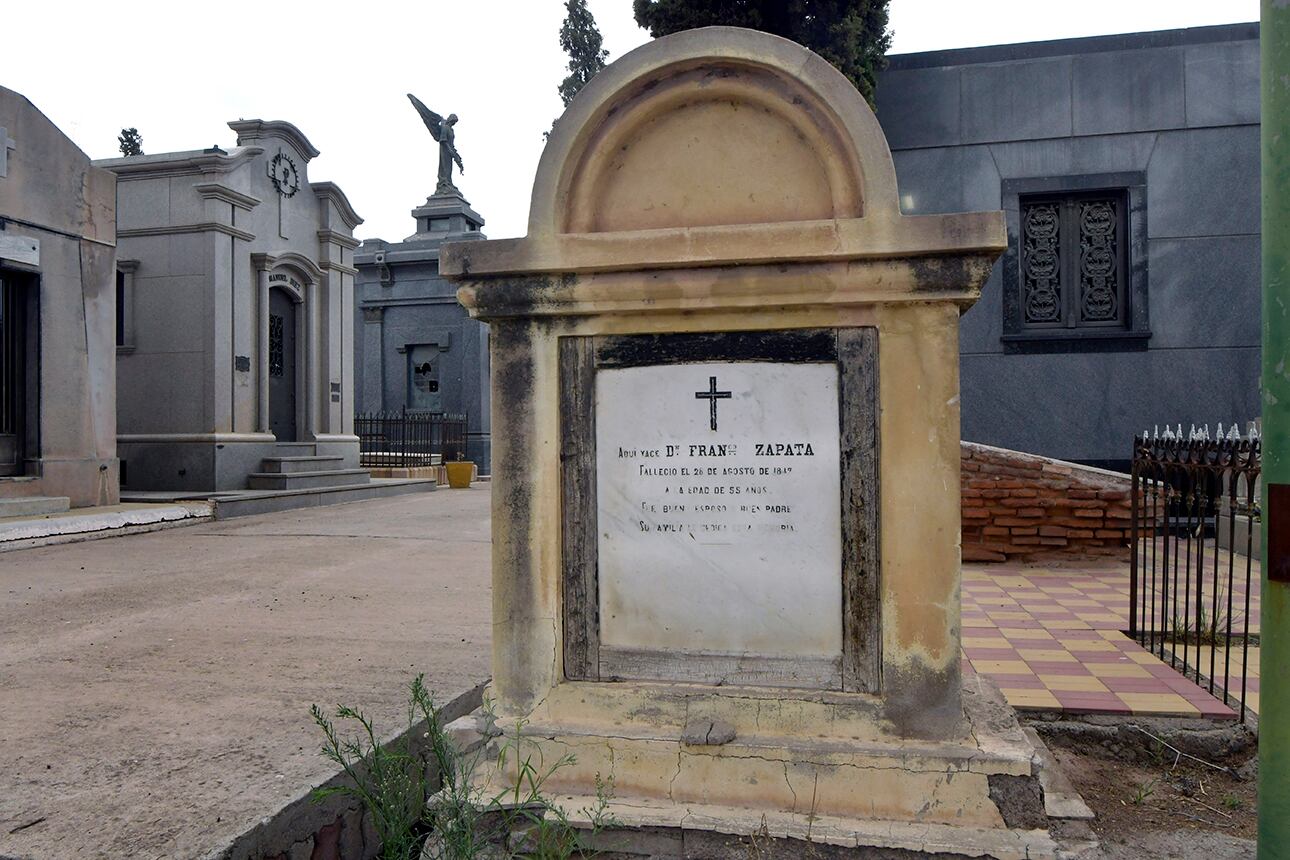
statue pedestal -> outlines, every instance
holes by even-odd
[[[429,197],[423,205],[411,211],[417,225],[416,233],[403,241],[439,240],[450,234],[454,234],[454,240],[465,238],[459,234],[479,233],[485,221],[471,206],[458,190],[450,193],[437,193]]]

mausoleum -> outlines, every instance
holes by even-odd
[[[640,854],[699,844],[715,834],[768,833],[841,845],[1009,858],[1055,856],[1038,788],[1035,750],[989,682],[960,680],[958,316],[975,301],[1006,241],[1003,212],[902,215],[892,157],[878,122],[856,89],[829,63],[793,42],[750,30],[708,27],[658,39],[621,58],[588,83],[558,122],[538,165],[526,238],[445,244],[439,263],[473,316],[491,324],[493,416],[508,429],[493,440],[493,676],[488,692],[499,729],[535,747],[545,763],[576,754],[546,785],[576,818],[602,779],[612,779],[615,817],[628,826],[658,828]],[[500,785],[513,781],[513,758],[477,777]]]
[[[362,222],[337,184],[309,180],[309,162],[320,153],[294,124],[279,121],[239,120],[228,124],[237,135],[235,146],[112,159],[97,163],[117,176],[120,318],[117,343],[118,429],[124,487],[132,490],[213,491],[366,483],[368,474],[358,469],[358,439],[354,434],[353,305],[353,229]]]
[[[43,513],[75,507],[114,504],[118,501],[114,382],[115,176],[99,168],[26,98],[0,86],[0,515]]]
[[[480,474],[489,474],[490,452],[488,325],[472,318],[456,300],[456,287],[439,275],[439,252],[443,242],[481,240],[484,220],[456,189],[433,195],[412,211],[417,230],[401,242],[368,239],[356,250],[355,377],[357,409],[362,413],[413,411],[464,415],[467,423],[466,457],[475,462]]]
[[[974,441],[1128,472],[1132,438],[1160,424],[1241,424],[1259,416],[1260,308],[1259,24],[1249,23],[895,55],[877,83],[878,114],[892,149],[906,215],[1004,209],[1010,245],[983,288],[981,301],[963,316],[960,339],[964,436]]]

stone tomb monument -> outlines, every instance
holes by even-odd
[[[1002,212],[903,217],[887,141],[865,101],[832,65],[794,43],[753,31],[713,27],[661,38],[620,59],[589,83],[558,123],[538,166],[527,238],[444,245],[440,265],[473,315],[492,324],[493,450],[493,705],[503,731],[523,731],[549,761],[576,754],[547,784],[571,811],[584,806],[598,776],[613,779],[614,813],[625,825],[660,828],[638,838],[638,853],[669,856],[725,834],[768,833],[840,844],[1010,857],[1051,855],[1032,747],[995,691],[960,680],[958,322],[1006,245]],[[480,774],[503,785],[508,774]]]

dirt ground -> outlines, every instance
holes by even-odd
[[[487,679],[490,653],[489,492],[487,484],[465,491],[443,491],[198,525],[150,534],[12,552],[0,556],[0,858],[190,858],[222,845],[335,771],[317,752],[321,738],[309,720],[310,704],[359,704],[391,733],[403,720],[404,686],[419,671],[440,700],[450,699]]]
[[[1074,749],[1049,740],[1048,744],[1056,760],[1097,816],[1092,825],[1103,847],[1100,856],[1106,860],[1143,860],[1147,858],[1176,858],[1180,860],[1235,860],[1254,857],[1257,822],[1257,800],[1254,780],[1240,778],[1183,758],[1175,764],[1175,757],[1167,751],[1150,764],[1130,764],[1107,755]],[[1238,770],[1247,760],[1238,759],[1219,763]]]
[[[319,738],[308,720],[310,703],[360,704],[391,732],[400,724],[404,683],[422,670],[441,701],[469,689],[487,677],[489,657],[489,493],[487,485],[467,491],[447,491],[206,524],[151,534],[7,553],[0,562],[0,858],[201,858],[334,772],[317,753]],[[1240,860],[1254,857],[1255,785],[1185,760],[1175,767],[1171,756],[1139,765],[1053,742],[1053,753],[1094,811],[1103,860]]]

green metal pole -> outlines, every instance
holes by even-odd
[[[1267,860],[1290,858],[1290,585],[1285,533],[1290,526],[1290,428],[1290,0],[1261,0],[1262,281],[1263,513],[1260,710],[1259,717],[1259,822],[1258,859]]]

